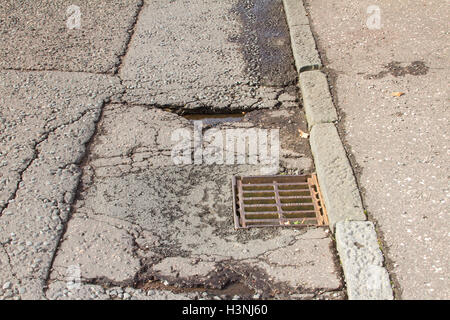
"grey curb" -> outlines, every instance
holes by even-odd
[[[299,78],[299,83],[301,91],[307,120],[309,128],[313,127],[316,124],[333,122],[338,120],[337,112],[333,104],[327,81],[326,75],[320,71],[308,71],[300,73]]]
[[[366,220],[358,188],[349,162],[336,128],[333,124],[328,123],[324,124],[315,124],[310,132],[310,143],[315,162],[317,175],[327,211],[331,229],[333,230],[336,223],[345,220]]]
[[[381,251],[378,246],[377,237],[373,223],[367,221],[363,222],[357,221],[343,221],[337,223],[335,236],[336,240],[337,248],[341,261],[346,281],[348,298],[351,300],[393,300],[393,294],[388,273],[383,266],[383,256]]]
[[[300,0],[283,0],[284,8],[286,15],[287,20],[289,27],[303,25],[307,25],[309,28],[309,22],[306,11],[303,5]]]
[[[306,13],[301,0],[283,0],[285,10],[290,34],[292,49],[296,67],[299,73],[305,70],[316,69],[321,67],[321,61],[318,52],[317,52],[314,38],[310,29],[309,22],[307,18]]]
[[[321,71],[310,71],[322,67],[321,62],[309,24],[306,11],[301,0],[283,0],[289,28],[294,59],[299,76],[299,84],[302,94],[308,125],[310,129],[310,143],[320,187],[322,192],[329,219],[331,232],[335,232],[336,245],[341,261],[347,288],[347,292],[349,300],[390,300],[394,299],[388,273],[383,264],[383,255],[379,247],[376,233],[373,223],[366,220],[360,195],[355,178],[340,137],[334,124],[338,119],[331,97],[326,76]]]

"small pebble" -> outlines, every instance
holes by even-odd
[[[11,282],[7,281],[9,282],[5,282],[2,288],[5,290],[10,289],[12,285]]]

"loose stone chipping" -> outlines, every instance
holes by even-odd
[[[47,291],[47,297],[52,300],[192,300],[200,298],[200,294],[196,292],[180,293],[176,294],[168,290],[147,290],[128,288],[116,287],[106,288],[102,287],[104,286],[80,283],[79,286],[67,287],[67,283],[64,281],[52,281]]]

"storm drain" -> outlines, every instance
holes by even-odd
[[[282,176],[258,176],[246,177],[234,176],[232,182],[234,202],[233,207],[235,226],[236,229],[243,228],[277,226],[292,227],[321,226],[328,225],[328,220],[322,197],[320,191],[316,175],[312,175]]]

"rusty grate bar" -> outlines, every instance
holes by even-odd
[[[233,204],[234,220],[236,229],[242,228],[276,226],[294,227],[315,226],[323,226],[328,225],[328,220],[316,175],[310,175],[286,176],[260,176],[246,177],[234,176],[232,183],[234,200]]]

